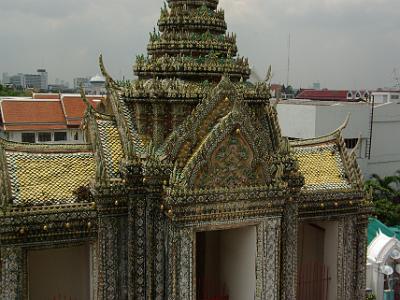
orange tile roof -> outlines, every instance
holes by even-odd
[[[20,131],[29,130],[33,131],[46,130],[59,130],[78,127],[81,123],[84,114],[86,109],[86,106],[79,95],[61,95],[61,100],[57,99],[4,99],[0,101],[1,123],[2,130],[9,131]],[[104,97],[100,96],[89,96],[88,99],[95,108],[100,102]]]
[[[61,100],[67,124],[68,125],[76,126],[77,125],[79,126],[82,120],[82,118],[86,109],[86,105],[79,96],[62,96]],[[89,96],[87,98],[94,108],[101,102],[96,100],[102,100],[104,97],[93,97]]]

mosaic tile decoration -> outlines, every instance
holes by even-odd
[[[77,200],[73,192],[80,187],[88,185],[90,181],[95,175],[95,162],[93,154],[88,152],[72,153],[49,153],[45,154],[20,152],[6,152],[6,157],[8,173],[10,178],[13,201],[14,205],[41,204],[54,204],[73,203]]]
[[[99,130],[101,142],[106,160],[106,164],[107,172],[110,178],[119,177],[119,166],[120,162],[123,157],[123,150],[120,137],[117,126],[114,121],[97,120],[98,130]]]
[[[309,146],[310,145],[295,147],[294,150],[294,157],[299,161],[300,172],[305,176],[305,184],[303,188],[305,190],[337,189],[348,189],[352,187],[348,180],[341,153],[336,143],[331,142],[329,143],[321,144]]]

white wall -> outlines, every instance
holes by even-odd
[[[225,286],[230,300],[254,300],[256,288],[256,254],[257,250],[256,231],[256,226],[250,226],[236,229],[212,231],[205,233],[205,266],[196,266],[200,268],[204,267],[205,272],[203,280],[206,280],[208,288],[212,294],[217,289]]]
[[[372,146],[371,151],[372,155],[371,159],[368,163],[369,173],[371,174],[375,173],[381,176],[393,175],[396,171],[400,170],[400,104],[392,103],[377,105],[375,109],[373,128]]]
[[[279,121],[283,135],[288,137],[303,138],[310,138],[315,137],[316,131],[315,125],[316,119],[316,107],[311,105],[299,105],[287,104],[283,103],[279,104],[277,108],[278,113]]]
[[[220,246],[221,244],[220,250],[221,282],[225,282],[227,286],[229,294],[229,300],[254,300],[256,285],[256,268],[255,264],[256,258],[256,226],[252,226],[233,230],[223,231],[221,235]]]
[[[42,300],[47,299],[51,300],[60,295],[68,299],[87,300],[90,296],[90,281],[89,264],[90,260],[89,255],[89,245],[56,249],[40,250],[33,250],[28,252],[28,268],[29,300]]]
[[[331,106],[317,106],[316,121],[316,127],[315,136],[322,136],[330,133],[337,129],[346,119],[350,113],[350,119],[348,125],[343,132],[343,136],[346,138],[358,138],[361,134],[364,138],[368,136],[370,108],[368,104],[362,103],[347,103],[344,105],[340,104]]]
[[[54,132],[56,131],[39,131],[42,132],[51,132],[52,136],[52,141],[46,142],[46,144],[73,144],[80,143],[78,144],[84,143],[84,135],[82,131],[78,129],[69,129],[65,130],[58,130],[58,132],[66,132],[67,134],[67,140],[63,141],[54,141]],[[8,133],[7,131],[8,136],[6,138],[12,141],[18,142],[22,142],[22,132],[20,131],[9,131]],[[32,131],[23,131],[26,132],[34,132],[36,135],[36,143],[44,143],[38,141],[38,133],[40,132]],[[74,133],[78,131],[78,140],[74,140]]]

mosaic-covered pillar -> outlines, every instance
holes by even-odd
[[[281,298],[285,300],[291,300],[296,299],[297,295],[297,263],[298,236],[298,203],[292,202],[288,203],[284,209],[282,227],[282,268],[281,272],[282,284],[281,283],[282,291]]]
[[[14,246],[9,246],[1,248],[1,300],[19,300],[26,299],[26,253],[24,249],[20,247]]]
[[[127,272],[127,219],[125,215],[100,215],[98,223],[98,252],[99,268],[98,291],[98,299],[105,300],[123,300],[128,299]]]
[[[357,247],[356,251],[357,269],[356,276],[357,274],[356,290],[357,296],[356,294],[356,299],[365,299],[366,295],[366,272],[367,250],[368,242],[367,237],[368,217],[360,217],[357,222],[356,235],[357,242],[356,245]]]
[[[338,278],[337,283],[337,299],[339,300],[356,299],[360,298],[355,298],[356,280],[356,255],[357,241],[355,229],[355,218],[351,218],[347,217],[339,221],[338,228],[338,267],[337,274]],[[363,263],[366,264],[366,261]]]
[[[128,285],[129,289],[128,296],[128,300],[141,299],[146,299],[146,232],[147,234],[146,225],[146,201],[144,195],[132,195],[129,202],[128,221]]]
[[[151,241],[151,246],[149,247],[150,253],[149,253],[152,258],[151,263],[152,276],[151,280],[152,284],[152,296],[147,299],[154,300],[164,300],[165,298],[165,229],[165,216],[160,209],[160,200],[157,195],[153,195],[153,197],[148,198],[150,210],[151,229],[152,238]]]
[[[129,299],[160,300],[165,300],[165,225],[165,216],[161,206],[162,200],[163,182],[167,179],[162,175],[163,171],[156,166],[152,165],[145,167],[143,171],[145,177],[141,177],[141,182],[136,181],[134,185],[136,190],[129,194],[128,227],[127,225],[128,239],[127,245],[128,247],[128,273]]]
[[[168,300],[184,299],[193,300],[194,295],[193,286],[193,268],[194,246],[195,234],[192,228],[177,228],[172,224],[169,225],[168,244],[168,272],[167,276]]]
[[[281,234],[281,222],[280,218],[273,218],[261,223],[257,227],[257,247],[256,270],[256,300],[278,300],[279,298],[280,267],[279,262],[279,257],[280,249],[279,249]]]

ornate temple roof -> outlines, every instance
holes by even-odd
[[[100,66],[109,92],[108,99],[109,111],[105,114],[96,111],[89,99],[82,95],[87,109],[82,126],[86,133],[86,140],[91,145],[75,146],[53,146],[14,144],[3,141],[1,145],[3,154],[2,195],[4,201],[11,199],[15,205],[26,205],[71,203],[77,201],[76,190],[91,185],[92,190],[110,187],[110,182],[116,183],[127,190],[130,172],[142,180],[153,172],[179,193],[203,193],[208,189],[218,193],[242,188],[247,191],[256,190],[271,198],[291,197],[300,193],[311,195],[329,192],[332,198],[344,196],[335,191],[357,192],[356,197],[362,197],[362,180],[354,153],[347,153],[340,130],[328,136],[289,143],[281,134],[277,117],[276,108],[269,103],[270,90],[269,81],[255,84],[247,82],[250,72],[247,59],[237,56],[236,35],[227,34],[223,10],[216,10],[218,0],[187,1],[171,0],[162,8],[158,31],[151,32],[147,56],[138,56],[133,70],[139,78],[131,82],[116,83],[106,71],[101,57]],[[75,112],[64,108],[75,125]],[[218,178],[219,186],[212,186]]]

